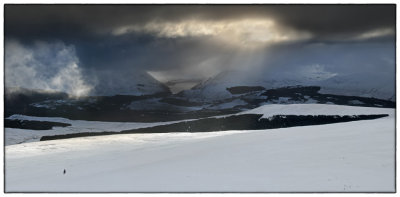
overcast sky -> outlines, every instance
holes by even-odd
[[[130,73],[149,72],[160,81],[195,79],[202,80],[229,69],[250,69],[259,70],[268,67],[276,67],[288,69],[296,69],[300,66],[319,65],[330,72],[343,73],[366,69],[388,73],[394,71],[395,29],[395,5],[5,5],[5,22],[6,86],[18,86],[59,90],[75,94],[86,94],[97,84],[103,73],[112,72],[116,78],[122,73]]]

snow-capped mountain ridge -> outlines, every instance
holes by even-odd
[[[232,96],[226,89],[237,86],[261,86],[267,89],[279,88],[283,87],[300,85],[303,86],[321,86],[321,93],[341,95],[352,96],[371,97],[381,99],[395,101],[395,93],[394,84],[392,79],[382,80],[374,81],[376,80],[369,80],[374,78],[374,75],[370,74],[353,74],[343,75],[331,74],[329,75],[323,72],[318,72],[312,73],[312,77],[298,76],[300,77],[294,77],[290,74],[275,75],[272,73],[255,73],[240,71],[226,71],[208,79],[191,89],[182,92],[181,95],[194,99],[208,101],[224,99],[230,98]]]

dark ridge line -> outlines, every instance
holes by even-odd
[[[265,88],[261,86],[233,86],[235,87],[230,87],[225,89],[230,92],[230,93],[234,95],[237,94],[244,94],[254,92],[261,91],[265,90]]]
[[[128,130],[124,130],[119,132],[112,132],[108,131],[102,132],[90,132],[67,134],[62,135],[46,136],[41,137],[40,141],[75,138],[77,137],[100,136],[104,135],[127,134],[163,133],[194,132],[214,132],[230,130],[255,130],[268,129],[283,128],[299,126],[320,125],[325,124],[363,120],[370,120],[389,116],[386,114],[364,115],[345,116],[333,115],[327,116],[329,115],[276,115],[269,118],[261,118],[263,115],[255,114],[245,114],[243,115],[235,115],[227,117],[217,118],[206,118],[197,120],[180,122],[167,125],[162,125],[151,127]]]
[[[64,127],[71,126],[71,124],[66,123],[54,122],[48,121],[44,121],[24,120],[20,120],[8,119],[4,119],[4,127],[7,128],[17,128],[21,129],[38,130],[49,130],[53,128],[54,127]]]

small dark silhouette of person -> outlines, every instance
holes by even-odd
[[[63,174],[66,174],[66,170],[64,168]]]

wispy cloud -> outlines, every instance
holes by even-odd
[[[360,33],[352,39],[359,40],[364,40],[376,38],[393,35],[395,35],[395,30],[392,28],[378,28],[380,29],[375,29]]]
[[[310,33],[282,27],[277,24],[274,20],[263,18],[245,18],[238,20],[213,20],[191,19],[170,22],[160,21],[152,21],[145,24],[141,24],[127,25],[116,28],[112,32],[113,35],[118,36],[134,32],[154,34],[159,37],[173,38],[186,37],[206,37],[220,41],[226,44],[231,44],[237,47],[244,48],[251,48],[267,46],[270,44],[293,41],[304,40],[308,39],[312,37]]]

